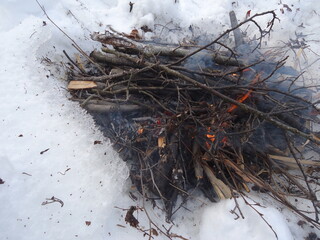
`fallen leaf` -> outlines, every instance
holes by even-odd
[[[133,213],[138,209],[134,206],[131,206],[129,210],[127,212],[125,217],[125,221],[131,225],[129,226],[136,227],[134,228],[138,227],[139,223],[139,222],[133,215]]]
[[[283,7],[287,9],[287,11],[292,12],[292,10],[287,4],[283,4]]]
[[[102,141],[96,140],[94,141],[94,145],[101,144],[102,144]]]
[[[300,220],[296,223],[300,226],[302,227],[307,223],[305,221],[301,220]]]
[[[152,235],[157,236],[159,235],[156,229],[152,228],[151,229]]]
[[[142,39],[140,35],[139,34],[139,33],[137,29],[133,29],[130,34],[129,36],[128,34],[128,38],[136,40],[141,40]]]
[[[88,227],[89,226],[91,225],[91,221],[85,221],[85,223]]]

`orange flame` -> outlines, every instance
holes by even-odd
[[[215,135],[210,133],[211,132],[211,128],[209,126],[207,129],[208,132],[205,136],[212,142],[216,141],[215,140]],[[205,143],[207,149],[210,149],[210,144],[207,140]]]
[[[245,100],[249,98],[249,97],[253,91],[252,89],[249,89],[249,91],[247,91],[245,95],[244,95],[240,98],[237,101],[240,103],[244,102]],[[210,133],[211,132],[211,128],[209,127],[207,128],[208,132],[205,136],[212,142],[213,142],[216,140],[216,136],[215,135]],[[260,78],[261,74],[259,72],[252,81],[251,84],[252,85],[258,82]],[[232,104],[227,111],[229,113],[235,110],[238,106],[234,104]],[[228,139],[229,138],[225,137],[220,141],[225,145],[226,145],[228,141]],[[211,143],[207,142],[205,143],[207,148],[210,149],[210,144]],[[250,71],[249,67],[246,69],[242,70],[244,71]],[[226,123],[222,123],[222,126],[226,126],[228,124]]]
[[[206,137],[212,142],[214,142],[216,140],[216,136],[212,134],[208,133],[207,132]],[[226,145],[228,140],[227,137],[223,137],[223,140],[222,138],[221,143],[223,143],[223,147],[224,146]],[[210,149],[211,144],[209,144],[211,143],[207,141],[206,143],[205,141],[205,144],[208,150],[209,149]],[[208,129],[209,132],[211,130],[209,126]]]
[[[211,127],[209,127],[207,128],[208,132],[206,135],[207,139],[208,137],[210,141],[213,142],[214,142],[215,139],[216,141],[216,135],[210,133],[211,131]]]
[[[251,88],[246,94],[239,99],[237,101],[241,103],[245,101],[250,95],[252,92]],[[226,111],[230,113],[231,112],[237,108],[238,106],[234,104]]]
[[[213,134],[207,133],[206,136],[211,142],[214,142],[215,140],[215,135]],[[207,129],[209,133],[211,130],[211,128],[209,127]]]
[[[237,101],[241,103],[243,102],[249,97],[253,90],[251,88],[248,92],[239,99]],[[252,85],[256,83],[257,83],[260,78],[261,74],[260,73],[256,75],[254,79],[253,79],[251,83]],[[232,105],[231,106],[227,111],[229,113],[235,110],[238,106],[234,104]]]
[[[144,131],[144,129],[143,128],[139,128],[137,131],[137,132],[140,136]]]

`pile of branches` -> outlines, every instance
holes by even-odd
[[[198,188],[212,201],[243,196],[252,189],[268,194],[278,201],[291,209],[314,225],[319,225],[319,201],[316,194],[319,184],[319,134],[313,130],[313,126],[319,123],[319,110],[311,97],[313,91],[299,83],[299,73],[292,68],[285,65],[286,58],[275,60],[259,49],[265,36],[269,35],[277,18],[273,10],[255,15],[238,24],[234,13],[230,12],[231,28],[206,45],[176,45],[144,41],[135,29],[130,35],[117,32],[111,28],[104,33],[93,33],[92,39],[101,43],[101,49],[92,51],[88,56],[79,48],[82,58],[72,59],[65,53],[70,60],[68,73],[69,89],[72,95],[72,100],[77,101],[92,114],[124,161],[129,163],[131,180],[145,199],[161,201],[169,220],[179,206],[175,206],[179,195],[182,200],[181,206],[191,196],[190,191]],[[245,41],[239,27],[246,24],[254,25],[261,35],[254,41]],[[296,198],[308,199],[314,209],[307,212],[298,209],[291,201]],[[257,23],[256,19],[266,15],[270,16],[270,20],[265,28]],[[227,46],[224,41],[234,35],[235,47]]]

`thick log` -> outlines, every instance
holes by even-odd
[[[91,52],[90,57],[92,58],[99,63],[102,63],[109,64],[112,66],[128,66],[133,67],[138,66],[132,62],[122,58],[115,58],[114,55],[110,54],[101,53],[100,51],[96,51],[96,50]],[[137,60],[138,62],[138,59]]]
[[[160,56],[172,58],[181,58],[186,56],[190,54],[194,48],[188,49],[181,47],[162,46],[152,45],[142,45],[140,46],[136,46],[136,48],[116,47],[117,51],[129,54],[140,54],[148,58],[156,56]],[[221,65],[234,66],[243,67],[247,65],[247,64],[244,60],[238,59],[231,57],[226,56],[218,52],[213,53],[208,51],[204,51],[196,55],[201,59],[206,59],[210,58],[216,63]]]
[[[100,42],[104,44],[109,44],[113,46],[118,52],[122,52],[128,54],[142,55],[145,57],[150,58],[156,56],[162,56],[172,58],[183,58],[189,55],[197,49],[197,46],[191,47],[187,47],[176,45],[158,45],[154,43],[148,43],[136,42],[130,39],[124,39],[123,37],[105,34],[96,34],[92,36],[92,39]],[[236,59],[236,58],[227,56],[220,52],[204,51],[200,53],[199,52],[200,58],[212,58],[212,60],[218,64],[232,66],[236,66],[243,67],[248,64],[242,59]],[[92,56],[96,61],[101,62],[105,62],[116,65],[121,65],[132,66],[132,62],[125,61],[122,63],[118,60],[113,60],[110,55],[104,56],[94,51]]]

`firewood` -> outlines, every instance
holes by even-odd
[[[214,175],[213,171],[205,164],[204,166],[203,164],[203,168],[213,187],[219,198],[220,199],[227,199],[232,197],[231,191],[229,187]]]
[[[68,89],[71,90],[88,89],[96,88],[97,86],[97,84],[91,81],[78,81],[72,80],[74,81],[70,81],[68,85]]]
[[[107,105],[105,104],[101,105],[89,103],[84,106],[85,109],[91,112],[104,113],[104,114],[108,113],[119,112],[127,113],[125,112],[133,112],[138,111],[144,109],[140,106],[136,105],[131,105],[127,104],[123,105],[111,104],[111,103]]]
[[[234,12],[230,12],[231,27],[206,45],[187,46],[143,41],[133,34],[129,35],[108,31],[91,35],[92,39],[102,44],[101,49],[92,51],[87,62],[75,63],[77,70],[68,75],[71,83],[70,91],[73,100],[77,101],[94,116],[96,122],[102,126],[105,135],[109,138],[120,155],[130,166],[130,177],[133,183],[144,199],[149,199],[161,204],[169,220],[176,211],[175,206],[178,196],[187,199],[191,189],[198,188],[212,201],[243,195],[250,191],[249,185],[253,185],[262,192],[266,192],[311,223],[317,226],[318,209],[316,205],[318,200],[307,179],[318,179],[313,174],[317,172],[320,166],[318,159],[320,139],[309,123],[318,124],[319,118],[313,113],[319,111],[315,103],[307,100],[312,91],[306,88],[301,96],[290,89],[299,89],[291,75],[298,75],[295,71],[285,65],[286,58],[276,62],[268,57],[261,51],[245,58],[241,56],[241,48],[245,43],[239,27],[250,22],[256,24],[255,18],[266,15],[273,17],[265,31],[258,27],[260,34],[257,40],[257,47],[261,44],[262,38],[270,33],[276,17],[274,11],[254,15],[242,22],[238,23]],[[301,197],[309,199],[314,207],[315,218],[308,217],[288,200],[293,194],[287,189],[295,189]],[[233,31],[237,48],[232,48],[222,41]],[[292,173],[286,171],[286,166],[300,171],[301,184]],[[307,150],[315,154],[313,159],[303,158]],[[286,80],[280,73],[290,76]],[[72,87],[73,83],[78,83],[80,87]],[[218,51],[217,45],[221,47],[224,51]],[[315,181],[315,186],[320,185]]]
[[[290,157],[275,155],[269,154],[268,156],[272,159],[277,161],[280,164],[282,164],[290,168],[291,169],[298,169],[298,167],[294,158]],[[320,167],[320,162],[313,161],[309,160],[305,160],[301,159],[302,160],[299,160],[301,164],[305,166],[305,168],[311,167]]]

